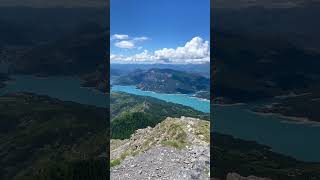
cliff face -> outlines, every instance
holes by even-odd
[[[179,118],[168,118],[153,128],[148,127],[148,128],[138,130],[132,135],[130,139],[122,140],[111,140],[111,178],[114,179],[147,179],[145,178],[158,179],[209,179],[210,163],[210,151],[209,147],[210,129],[210,125],[208,121],[186,117]]]

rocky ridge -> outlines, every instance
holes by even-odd
[[[184,117],[179,118],[173,118],[169,117],[157,125],[153,128],[149,127],[142,129],[136,130],[129,139],[120,140],[115,138],[111,140],[111,180],[138,179],[150,179],[169,180],[173,179],[178,180],[185,180],[194,179],[205,180],[210,179],[210,147],[209,148],[210,136],[210,125],[209,121],[201,120],[196,118]],[[259,177],[251,175],[246,177],[234,172],[229,172],[224,179],[228,180],[272,180],[267,178]],[[214,180],[221,180],[217,178],[211,178]]]
[[[186,179],[209,179],[210,163],[210,149],[209,145],[210,137],[210,122],[194,118],[185,117],[177,118],[172,118],[168,117],[162,122],[157,125],[153,128],[149,127],[144,129],[139,129],[132,135],[130,139],[122,140],[111,140],[111,178],[114,179]]]

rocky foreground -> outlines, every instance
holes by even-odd
[[[171,180],[189,180],[193,179],[205,180],[210,179],[210,149],[209,145],[210,139],[210,122],[190,117],[172,118],[167,118],[153,128],[149,127],[144,129],[139,129],[132,135],[130,139],[120,140],[111,140],[111,180],[124,180],[131,179],[135,180],[146,179]],[[236,173],[230,173],[224,178],[227,180],[270,180],[270,179],[253,176],[244,177]]]
[[[111,179],[117,180],[124,179],[178,179],[209,179],[210,163],[210,149],[209,145],[210,131],[210,125],[208,121],[192,118],[183,117],[179,118],[168,118],[153,128],[140,129],[133,134],[130,139],[124,140],[111,140]]]

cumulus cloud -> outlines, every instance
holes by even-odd
[[[120,41],[115,43],[115,46],[121,48],[127,49],[131,49],[135,47],[135,44],[131,41],[127,41],[123,40],[125,41]]]
[[[115,34],[111,36],[111,40],[122,40],[129,39],[129,36],[124,34]]]
[[[130,38],[129,35],[121,34],[113,34],[110,39],[115,41],[114,44],[116,47],[120,48],[129,49],[136,48],[136,44],[139,44],[144,41],[149,40],[149,38],[144,36],[138,37],[136,37]],[[138,48],[139,49],[140,45]]]
[[[151,63],[184,64],[197,64],[206,63],[210,61],[210,49],[209,42],[204,40],[200,37],[194,37],[188,42],[183,46],[175,48],[176,49],[170,48],[165,48],[157,50],[152,53],[146,50],[141,53],[130,56],[116,55],[111,55],[110,58],[112,63]]]
[[[208,41],[204,41],[202,38],[198,37],[194,37],[191,41],[187,42],[184,47],[178,47],[175,49],[169,49],[165,48],[154,52],[155,56],[159,57],[159,59],[164,59],[181,60],[185,60],[196,59],[194,60],[202,59],[209,56],[210,54],[209,46],[209,42]]]

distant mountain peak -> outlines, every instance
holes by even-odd
[[[134,85],[143,90],[147,91],[151,91],[163,93],[180,93],[185,94],[196,93],[200,91],[209,91],[210,87],[210,80],[203,76],[193,73],[189,73],[184,71],[180,71],[171,69],[164,69],[153,68],[146,70],[136,70],[126,75],[120,77],[114,81],[114,84],[127,85]]]

